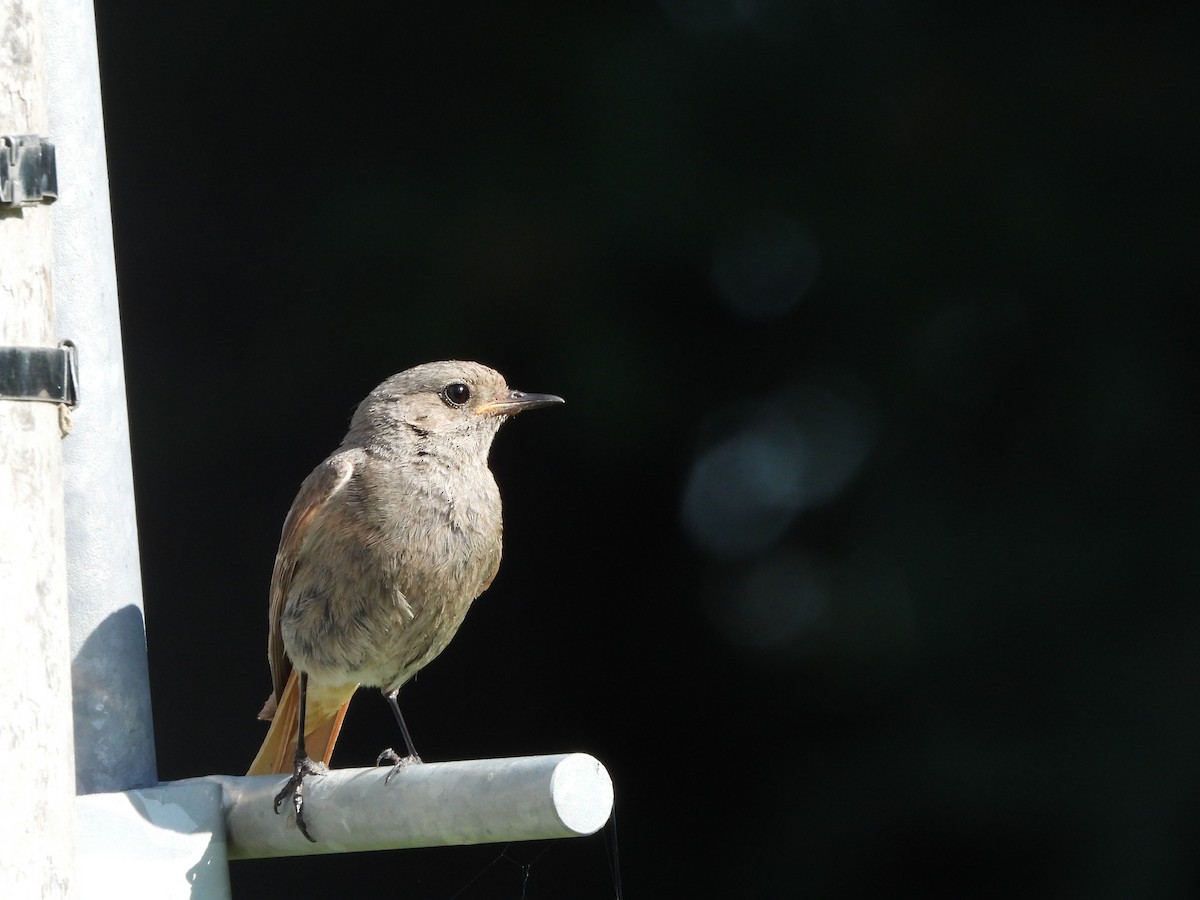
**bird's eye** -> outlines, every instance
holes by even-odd
[[[442,396],[445,401],[452,406],[459,407],[463,405],[470,399],[471,393],[469,388],[466,384],[459,382],[455,382],[446,386],[442,391]]]

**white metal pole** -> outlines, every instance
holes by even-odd
[[[0,756],[5,770],[0,828],[0,896],[54,898],[74,896],[74,790],[63,507],[63,419],[57,404],[19,399],[0,399],[0,609],[4,622],[0,637],[0,681],[6,696],[6,713],[0,717]],[[34,204],[0,208],[0,345],[11,347],[52,347],[56,346],[52,274],[51,206]],[[41,10],[37,0],[0,0],[0,135],[36,134],[46,138],[48,130],[44,89]]]
[[[54,207],[55,278],[59,337],[73,341],[79,352],[81,404],[74,412],[73,433],[65,448],[66,531],[76,743],[75,760],[78,793],[110,792],[151,785],[157,782],[123,363],[93,0],[44,0],[50,134],[57,149],[59,198]]]

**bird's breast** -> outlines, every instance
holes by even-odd
[[[286,647],[298,666],[319,679],[334,677],[387,688],[397,686],[444,649],[461,624],[473,600],[486,588],[498,569],[502,544],[501,501],[489,472],[486,478],[356,478],[337,503],[329,506],[313,528],[300,559],[282,623]]]

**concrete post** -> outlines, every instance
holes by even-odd
[[[63,499],[63,411],[54,403],[0,398],[0,609],[5,620],[0,636],[0,682],[7,696],[6,713],[0,717],[0,754],[6,773],[0,830],[0,897],[60,898],[74,895],[74,789]],[[51,205],[0,206],[0,345],[15,347],[56,347],[52,274]],[[43,68],[41,9],[37,0],[0,0],[0,135],[48,134]]]

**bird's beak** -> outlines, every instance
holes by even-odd
[[[478,415],[498,417],[509,416],[529,410],[564,403],[563,398],[550,394],[525,392],[517,390],[510,390],[507,394],[496,400],[484,404],[476,409]]]

